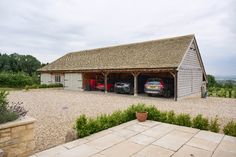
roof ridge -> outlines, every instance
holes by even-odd
[[[155,39],[146,41],[137,42],[126,44],[115,45],[111,46],[107,46],[95,48],[88,49],[77,51],[68,52],[66,55],[68,55],[78,53],[82,53],[80,52],[84,53],[90,51],[92,51],[99,52],[95,50],[100,50],[109,48],[113,48],[125,46],[129,46],[141,44],[155,42],[164,40],[168,40],[173,39],[186,37],[191,36],[193,36],[194,38],[195,34],[187,34],[189,35],[176,36],[172,37],[164,38]]]

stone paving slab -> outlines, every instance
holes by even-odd
[[[103,150],[116,144],[120,142],[125,140],[126,139],[120,136],[118,136],[114,134],[109,134],[107,135],[102,137],[94,140],[88,143],[87,144],[87,145],[95,148],[101,150]]]
[[[145,146],[137,144],[129,141],[125,141],[123,142],[118,144],[100,153],[106,156],[107,157],[128,157],[142,149]]]
[[[186,145],[184,146],[171,157],[210,157],[212,153],[212,152],[205,150],[189,146]]]
[[[50,157],[87,157],[97,153],[101,150],[97,149],[96,149],[92,147],[85,144],[83,144],[79,146],[74,148],[67,151],[62,152]]]
[[[157,140],[156,139],[156,138],[141,134],[139,134],[137,135],[132,137],[127,141],[130,141],[137,144],[144,145],[148,145]]]
[[[70,142],[35,154],[31,157],[160,157],[211,157],[236,157],[236,137],[233,137],[206,131],[201,131],[197,129],[150,121],[148,121],[141,123],[135,120],[100,132],[93,135]]]
[[[211,141],[212,142],[219,143],[223,137],[225,135],[221,134],[215,133],[207,131],[201,131],[197,133],[194,137],[203,139],[204,140]]]
[[[123,129],[118,130],[113,132],[113,134],[123,137],[126,139],[138,134],[140,133],[134,131],[123,128]]]
[[[211,141],[210,141],[199,138],[195,138],[195,137],[193,138],[186,144],[193,147],[201,148],[199,149],[204,149],[209,151],[213,151],[218,145],[219,144]]]
[[[89,140],[84,138],[82,139],[74,140],[74,141],[66,143],[67,144],[63,144],[64,147],[68,149],[71,149],[78,146],[86,143],[90,141]]]
[[[144,131],[150,128],[150,127],[144,125],[138,124],[134,124],[125,128],[133,131],[138,132],[139,132],[139,133]]]
[[[170,157],[173,153],[174,155],[174,151],[173,151],[166,149],[163,148],[158,146],[152,145],[150,145],[146,147],[142,150],[132,156],[133,157]]]
[[[47,157],[56,155],[62,152],[68,151],[67,150],[64,146],[60,145],[61,146],[57,146],[47,150],[34,154],[38,157]]]
[[[161,125],[158,125],[154,127],[150,128],[145,131],[140,134],[142,134],[153,137],[157,139],[165,135],[171,131],[175,129],[174,126],[170,126],[172,125],[162,123]]]
[[[169,133],[165,136],[161,138],[152,144],[156,145],[161,146],[161,147],[175,151],[176,151],[186,143],[194,134],[191,134],[189,133],[176,130],[173,131]]]

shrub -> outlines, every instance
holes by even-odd
[[[83,137],[88,136],[90,134],[88,130],[87,129],[87,117],[85,115],[81,115],[78,119],[77,117],[76,124],[77,136],[82,138]]]
[[[16,113],[18,113],[19,116],[25,116],[26,115],[28,111],[26,111],[24,107],[20,106],[24,103],[20,102],[14,103],[14,101],[10,107],[9,105],[9,111]]]
[[[147,109],[145,105],[143,104],[138,104],[136,105],[130,105],[132,106],[128,107],[127,111],[126,109],[125,112],[127,115],[127,119],[128,121],[136,119],[136,112],[140,112],[147,111]]]
[[[27,112],[22,106],[19,106],[23,103],[13,103],[13,105],[9,106],[9,104],[6,99],[8,94],[6,91],[0,91],[0,124],[3,123],[15,120],[20,116],[25,116]]]
[[[236,138],[236,122],[231,121],[224,127],[223,131],[226,135],[235,136]]]
[[[175,124],[176,119],[174,111],[173,110],[168,112],[167,113],[167,118],[166,122],[171,124]]]
[[[48,85],[46,84],[41,84],[40,83],[39,88],[48,88]]]
[[[161,112],[154,106],[148,106],[146,109],[146,110],[148,113],[148,120],[150,120],[159,121],[160,119]]]
[[[8,103],[6,100],[8,93],[9,92],[4,91],[0,91],[0,114],[2,114],[7,111],[7,107]]]
[[[182,114],[176,115],[173,111],[165,112],[167,111],[162,112],[158,110],[155,106],[147,106],[143,104],[140,104],[136,105],[132,105],[125,110],[123,111],[118,111],[114,112],[111,114],[103,114],[95,118],[88,118],[84,115],[81,115],[76,121],[75,128],[77,132],[78,137],[84,137],[97,132],[113,127],[122,123],[136,119],[135,115],[137,111],[139,112],[143,111],[147,111],[149,113],[148,115],[148,119],[163,122],[184,126],[197,128],[203,130],[208,130],[215,132],[219,132],[219,126],[217,116],[215,119],[211,119],[210,124],[207,118],[205,118],[200,114],[195,117],[191,120],[191,118],[189,114]],[[225,134],[236,136],[236,122],[230,122],[224,129]]]
[[[190,115],[188,114],[179,114],[181,115],[177,115],[176,118],[175,124],[177,125],[191,127],[192,124]]]
[[[63,85],[58,83],[54,83],[56,84],[48,84],[50,85],[45,84],[37,85],[39,84],[34,84],[30,86],[28,85],[25,86],[25,90],[31,89],[44,88],[50,88],[63,87]]]
[[[113,112],[111,115],[107,116],[109,117],[109,122],[111,126],[115,126],[123,123],[127,121],[127,117],[125,113],[121,111],[117,111]]]
[[[34,84],[38,84],[39,82],[39,78],[36,76],[29,76],[28,74],[21,72],[17,73],[1,72],[0,75],[0,86],[2,87],[6,87],[21,88],[27,86],[25,85],[30,85],[30,86]]]
[[[167,116],[167,112],[165,111],[166,112],[162,112],[160,113],[160,117],[159,121],[162,122],[167,122],[167,118],[168,120]]]
[[[7,111],[1,114],[0,115],[0,125],[2,123],[6,123],[7,122],[16,120],[19,116],[16,112],[11,112]]]
[[[218,118],[216,117],[215,119],[211,119],[209,126],[209,129],[210,131],[218,133],[220,129],[220,124],[218,122]]]
[[[193,125],[192,123],[193,128],[197,128],[203,130],[208,130],[209,123],[207,118],[203,118],[201,114],[197,115],[194,119],[193,117]]]

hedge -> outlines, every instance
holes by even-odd
[[[52,88],[63,87],[63,85],[59,83],[54,83],[56,84],[47,84],[49,85],[45,84],[39,84],[41,85],[36,84],[30,85],[32,86],[27,85],[25,86],[25,90],[33,89],[42,88]]]
[[[99,116],[95,118],[89,118],[84,115],[84,114],[79,117],[76,121],[75,128],[77,132],[77,136],[81,138],[100,131],[110,128],[129,121],[136,119],[135,114],[139,111],[147,111],[148,113],[148,119],[151,120],[167,123],[178,125],[182,126],[191,127],[203,130],[208,130],[214,132],[219,132],[220,128],[220,124],[218,122],[218,117],[214,118],[209,121],[208,118],[204,117],[200,114],[192,118],[191,118],[189,114],[175,114],[174,111],[168,111],[170,112],[164,111],[164,112],[159,110],[154,106],[148,106],[144,104],[138,104],[136,105],[132,105],[125,110],[121,111],[120,110],[115,112],[111,114],[104,114]],[[233,136],[236,136],[236,122],[230,122],[223,130],[225,134]]]
[[[26,86],[27,85],[39,84],[39,79],[36,75],[32,76],[29,76],[28,74],[21,72],[17,73],[1,72],[0,75],[0,86],[3,87],[20,88],[22,88]]]

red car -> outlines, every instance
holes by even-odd
[[[97,83],[96,89],[103,91],[105,90],[104,85],[105,87],[104,83]],[[107,91],[112,92],[114,91],[114,85],[109,83],[107,85]]]

